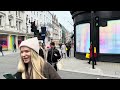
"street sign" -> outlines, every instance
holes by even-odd
[[[41,34],[41,36],[45,36],[45,34]]]

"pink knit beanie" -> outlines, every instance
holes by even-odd
[[[22,46],[26,46],[34,50],[35,51],[39,54],[39,42],[37,38],[38,37],[33,37],[35,38],[32,38],[22,41],[19,47],[20,49]]]

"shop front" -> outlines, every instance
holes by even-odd
[[[3,50],[8,50],[8,35],[4,34],[0,34],[0,44],[2,44]]]
[[[18,36],[18,46],[19,46],[21,42],[25,40],[25,36]]]
[[[10,35],[10,40],[9,38],[10,41],[9,42],[10,50],[13,50],[13,44],[16,43],[16,36],[14,35]]]

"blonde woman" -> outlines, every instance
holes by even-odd
[[[15,75],[16,78],[19,79],[61,79],[61,78],[52,66],[48,63],[44,61],[42,57],[39,56],[39,42],[36,36],[35,38],[31,38],[21,42],[20,47],[19,45],[20,51],[20,55],[21,59],[19,60],[18,67],[18,71]]]

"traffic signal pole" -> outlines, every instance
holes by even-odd
[[[92,69],[95,69],[94,64],[94,47],[95,41],[94,43],[95,37],[95,15],[94,11],[91,11],[91,23],[90,21],[91,25],[90,23],[91,36],[92,46]]]

